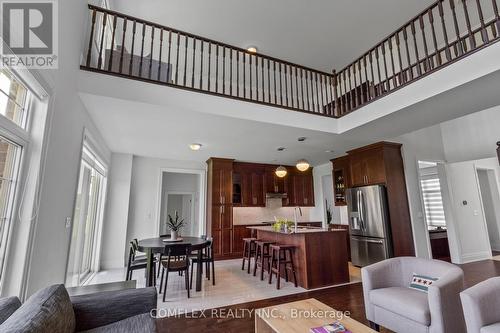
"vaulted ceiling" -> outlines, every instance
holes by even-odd
[[[329,72],[334,68],[341,69],[434,2],[434,0],[257,0],[145,0],[138,1],[124,0],[108,0],[112,9],[168,26],[241,47],[256,46],[261,53],[321,70]]]

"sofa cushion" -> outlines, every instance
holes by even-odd
[[[13,314],[0,326],[0,332],[21,333],[31,332],[44,333],[73,333],[75,329],[75,318],[72,305],[66,289],[63,285],[54,285],[41,290],[33,295]]]
[[[428,301],[427,294],[413,289],[400,287],[389,287],[391,288],[386,288],[371,290],[369,293],[370,300],[373,304],[399,315],[429,327],[431,319]]]
[[[494,324],[490,324],[492,325],[485,326],[480,329],[480,333],[500,333],[500,323],[496,323]]]
[[[155,319],[151,317],[150,313],[146,313],[125,319],[108,325],[85,331],[81,331],[84,333],[120,333],[124,332],[145,333],[152,333],[156,332]]]
[[[21,305],[21,303],[18,297],[8,297],[0,299],[0,324],[1,324],[11,316]]]

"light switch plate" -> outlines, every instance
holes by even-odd
[[[71,226],[72,218],[70,217],[66,217],[65,220],[65,226],[66,228],[70,228]]]

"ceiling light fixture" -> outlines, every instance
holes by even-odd
[[[284,178],[287,174],[287,169],[285,167],[281,166],[279,166],[275,171],[276,176],[280,178]]]
[[[302,159],[297,162],[296,166],[298,170],[303,172],[308,170],[310,167],[310,165],[308,161],[304,159]]]
[[[190,144],[189,147],[191,150],[196,151],[197,151],[201,149],[202,145],[198,143],[192,143],[194,144]]]
[[[257,53],[258,50],[257,47],[253,46],[249,46],[247,49],[248,52],[251,53]]]

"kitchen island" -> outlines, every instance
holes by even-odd
[[[251,226],[247,228],[254,230],[258,239],[275,242],[278,244],[291,245],[295,245],[294,260],[298,285],[306,289],[311,289],[335,285],[349,282],[348,257],[348,253],[346,239],[346,230],[337,229],[331,230],[319,228],[303,227],[299,227],[297,232],[288,233],[276,231],[270,226]]]

